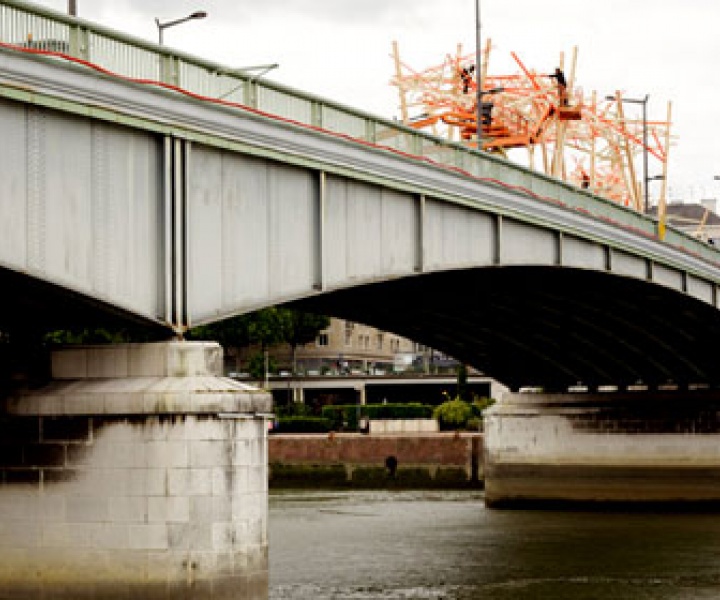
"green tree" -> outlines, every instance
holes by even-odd
[[[293,355],[293,372],[296,372],[296,351],[298,346],[312,341],[320,331],[329,325],[329,318],[282,307],[269,307],[255,312],[237,316],[212,324],[195,328],[188,333],[189,339],[206,339],[218,341],[224,348],[259,345],[263,356],[262,363],[271,362],[265,356],[269,347],[282,343],[287,343],[291,346]],[[253,369],[257,371],[257,358],[253,358]]]
[[[292,372],[294,376],[297,372],[296,356],[298,346],[306,344],[312,341],[317,337],[318,333],[329,326],[330,322],[329,317],[301,311],[289,310],[288,328],[286,332],[286,337],[285,341],[291,346],[292,354]]]
[[[205,339],[219,342],[224,347],[244,347],[256,344],[260,345],[263,350],[270,346],[285,341],[288,319],[287,310],[274,307],[269,307],[258,311],[233,317],[208,325],[196,327],[189,331],[187,337],[191,339]]]
[[[157,332],[138,331],[122,328],[83,328],[79,329],[70,329],[56,330],[46,333],[43,339],[43,343],[53,346],[58,346],[84,344],[105,344],[138,342],[153,341],[159,338]]]
[[[277,362],[271,357],[266,357],[265,352],[256,352],[249,357],[248,364],[248,371],[253,379],[260,379],[265,377],[268,372],[272,372],[277,370]]]

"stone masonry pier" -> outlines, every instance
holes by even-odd
[[[681,507],[685,509],[720,507],[720,393],[713,390],[672,390],[582,394],[550,394],[532,393],[506,394],[501,401],[485,413],[485,479],[486,501],[489,506],[592,504],[633,506],[648,505]]]
[[[43,389],[22,393],[6,401],[0,420],[0,597],[53,599],[118,598],[267,599],[268,567],[267,514],[267,414],[271,409],[270,395],[218,375],[223,361],[219,344],[201,342],[172,342],[164,343],[75,348],[56,352],[53,357],[53,382]]]

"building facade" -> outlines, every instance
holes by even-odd
[[[442,353],[396,334],[380,330],[364,324],[337,318],[331,318],[329,326],[320,332],[313,342],[297,347],[295,354],[295,368],[293,368],[293,350],[288,344],[281,344],[268,349],[268,365],[271,373],[282,375],[296,374],[301,376],[336,375],[391,375],[401,373],[454,373],[458,363]],[[250,372],[250,363],[261,351],[259,347],[228,349],[226,372],[242,376]]]

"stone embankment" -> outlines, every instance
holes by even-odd
[[[326,435],[314,434],[273,434],[269,436],[269,485],[276,488],[291,487],[402,488],[412,489],[433,488],[481,488],[483,484],[482,461],[482,433],[447,433],[374,435],[331,433]]]

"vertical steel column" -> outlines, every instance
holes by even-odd
[[[189,321],[187,301],[187,171],[189,156],[189,142],[168,136],[164,140],[164,181],[163,192],[165,239],[165,320],[173,329],[180,337],[189,327]]]
[[[325,248],[326,242],[326,207],[327,177],[325,171],[319,171],[316,183],[317,186],[315,208],[315,239],[314,260],[315,262],[313,288],[318,291],[324,290],[326,286],[326,252]]]
[[[502,239],[503,219],[502,215],[497,214],[493,222],[493,252],[492,263],[496,265],[502,265],[502,251],[503,241]]]
[[[554,260],[556,266],[563,266],[564,262],[564,252],[563,254],[564,246],[564,233],[560,231],[555,235],[556,245],[555,252],[556,250],[555,262]]]
[[[426,198],[424,194],[420,194],[417,199],[416,222],[415,261],[414,270],[419,273],[424,272],[426,260],[425,253],[425,241],[426,233],[425,229],[426,213]]]
[[[30,105],[26,108],[26,150],[27,172],[26,176],[27,194],[27,262],[30,272],[42,273],[46,270],[47,222],[47,180],[45,114],[37,107]]]

